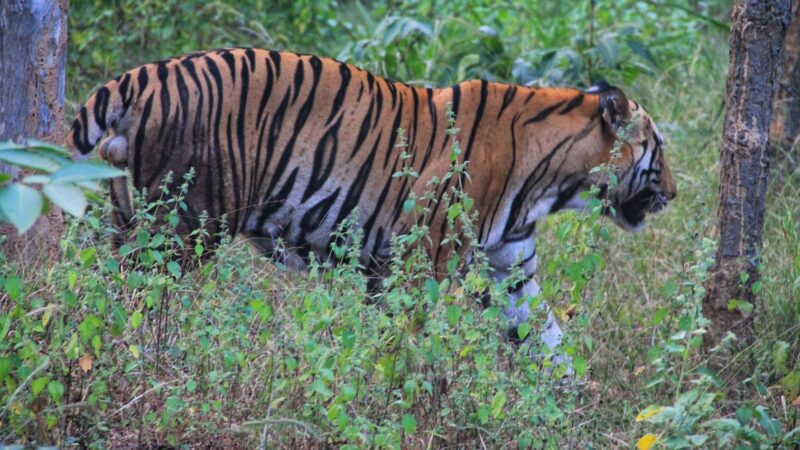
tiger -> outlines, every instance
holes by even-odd
[[[134,68],[97,89],[79,110],[64,144],[78,160],[85,160],[99,141],[99,157],[118,167],[128,168],[133,187],[157,197],[159,184],[169,172],[178,180],[192,168],[195,172],[177,228],[182,236],[201,226],[201,215],[206,214],[208,235],[215,236],[225,216],[229,234],[245,237],[258,251],[278,257],[291,267],[306,268],[310,254],[327,255],[336,229],[357,209],[357,225],[362,234],[360,263],[371,273],[381,274],[391,255],[391,236],[405,234],[416,223],[404,206],[410,195],[425,192],[433,178],[441,178],[452,166],[450,147],[456,137],[447,130],[455,125],[462,150],[459,160],[468,162],[468,175],[463,187],[477,211],[474,238],[485,255],[494,281],[506,280],[514,266],[522,269],[525,278],[508,289],[508,304],[504,306],[509,330],[514,330],[532,314],[527,299],[540,293],[534,277],[537,265],[535,224],[556,211],[584,209],[589,201],[582,193],[599,184],[610,206],[604,211],[619,228],[640,231],[648,215],[664,208],[676,195],[676,187],[664,154],[664,140],[648,113],[620,89],[603,82],[585,90],[563,87],[532,87],[473,79],[443,88],[418,87],[384,78],[343,62],[307,54],[247,48],[229,48],[175,57]],[[448,257],[443,244],[447,230],[446,207],[441,207],[449,182],[436,187],[436,201],[426,223],[429,230],[428,248],[436,271],[443,272]],[[110,182],[114,225],[123,227],[134,219],[133,202],[124,177]],[[564,335],[551,309],[542,303],[548,314],[540,339],[553,351]],[[591,170],[602,164],[613,164],[619,181],[610,188],[601,171]],[[392,176],[405,167],[412,168],[417,177]],[[455,116],[455,124],[448,124],[448,109]]]

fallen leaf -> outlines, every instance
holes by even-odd
[[[637,442],[636,445],[637,450],[648,450],[658,441],[657,436],[649,433],[640,438]]]
[[[638,414],[635,418],[636,422],[640,422],[656,415],[661,412],[662,408],[660,407],[655,407],[651,408],[647,408]]]
[[[800,395],[791,402],[792,407],[793,406],[800,407]]]
[[[93,363],[91,356],[87,355],[83,355],[79,360],[79,365],[84,372],[88,372],[92,369]]]
[[[646,368],[646,366],[645,365],[641,365],[637,367],[636,367],[634,371],[633,372],[633,376],[638,376],[642,373],[643,373]]]

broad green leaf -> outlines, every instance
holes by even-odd
[[[56,402],[60,402],[60,401],[63,396],[65,389],[64,385],[60,381],[53,381],[49,382],[47,386],[48,390],[51,395],[52,399]]]
[[[704,434],[694,434],[696,435],[692,435],[686,436],[686,438],[692,445],[696,446],[700,446],[704,444],[708,438],[708,436]]]
[[[404,414],[402,418],[402,426],[405,433],[410,435],[414,433],[416,428],[416,420],[414,416],[410,414]]]
[[[71,157],[69,150],[63,147],[54,144],[32,139],[27,140],[27,147],[33,149],[39,150],[55,155],[67,158]]]
[[[503,412],[503,408],[506,402],[506,396],[505,392],[501,390],[496,393],[493,397],[491,401],[491,407],[492,417],[496,418],[500,416]]]
[[[143,315],[141,311],[137,310],[131,314],[130,321],[130,325],[132,329],[134,329],[138,328],[142,321],[143,317]]]
[[[755,408],[755,414],[759,422],[765,431],[771,436],[775,437],[779,436],[781,432],[781,428],[779,422],[769,417],[769,415],[765,407],[760,405]]]
[[[31,174],[33,175],[28,175],[23,178],[22,182],[26,184],[46,184],[50,182],[50,177],[46,175],[38,174]]]
[[[9,149],[0,151],[0,161],[16,166],[27,169],[42,171],[50,173],[59,169],[60,165],[52,159],[47,157],[30,151],[18,149]]]
[[[46,375],[36,379],[31,382],[31,391],[34,396],[38,395],[47,385],[50,380],[50,377]]]
[[[637,39],[630,38],[625,40],[625,42],[632,52],[645,60],[654,67],[658,65],[653,55],[645,44]]]
[[[736,419],[722,418],[720,419],[713,419],[708,421],[703,424],[703,426],[716,430],[732,432],[738,431],[741,427],[740,423]]]
[[[69,214],[79,218],[82,217],[88,204],[83,192],[78,188],[72,185],[64,183],[52,183],[44,185],[43,190],[44,194],[55,204]]]
[[[22,291],[23,286],[22,279],[16,276],[11,276],[6,279],[5,288],[6,292],[11,300],[15,301],[20,298]]]
[[[0,382],[5,382],[6,378],[10,372],[11,366],[11,362],[9,357],[0,357]]]
[[[520,340],[525,340],[532,330],[532,326],[528,323],[527,322],[523,322],[518,326],[517,331],[518,336]]]
[[[457,305],[451,305],[447,307],[446,314],[448,322],[451,326],[455,326],[458,322],[461,316],[462,312],[461,307]]]
[[[171,275],[172,274],[175,278],[180,278],[181,274],[181,270],[180,265],[177,261],[171,261],[167,263],[167,269]]]
[[[3,151],[11,149],[18,150],[24,150],[25,148],[23,145],[17,144],[11,141],[6,141],[4,142],[0,142],[0,151]]]
[[[72,182],[113,178],[127,175],[126,172],[104,164],[86,163],[73,163],[64,167],[52,174],[52,182]]]
[[[17,230],[21,234],[28,230],[35,222],[42,211],[44,203],[43,199],[40,193],[33,188],[17,183],[15,183],[0,189],[0,210],[4,216]]]
[[[431,278],[427,278],[425,282],[425,289],[427,296],[430,301],[435,303],[439,298],[439,286],[435,279]]]
[[[477,412],[478,418],[481,424],[485,424],[488,422],[490,414],[491,411],[489,406],[487,405],[483,405],[479,407]]]
[[[578,377],[582,377],[586,373],[587,367],[585,359],[580,355],[576,355],[573,360],[574,368],[576,373]]]
[[[647,420],[657,415],[661,412],[663,408],[657,405],[651,405],[640,412],[635,418],[636,422]]]

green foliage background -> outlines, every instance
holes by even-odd
[[[603,77],[648,108],[668,141],[666,152],[678,183],[679,198],[636,236],[608,227],[595,211],[551,217],[538,232],[542,294],[560,312],[576,308],[563,351],[573,355],[580,377],[564,386],[550,372],[502,337],[499,299],[487,310],[476,305],[475,293],[486,288],[500,294],[505,287],[489,285],[480,263],[439,283],[427,278],[424,255],[397,262],[380,307],[365,304],[364,280],[352,264],[314,267],[310,275],[294,274],[249,252],[242,242],[228,240],[217,254],[187,274],[171,259],[179,244],[168,226],[160,230],[139,229],[135,241],[115,255],[109,250],[108,212],[96,207],[85,218],[72,220],[62,239],[63,256],[41,272],[3,262],[0,272],[0,442],[102,448],[124,445],[193,447],[364,447],[427,448],[454,447],[585,448],[632,447],[649,432],[663,448],[791,448],[798,441],[798,408],[790,403],[800,396],[800,176],[790,154],[777,153],[769,196],[762,279],[759,283],[755,341],[730,354],[735,336],[707,355],[698,351],[707,322],[699,309],[703,282],[714,250],[719,141],[724,108],[729,1],[719,0],[554,2],[542,0],[298,1],[72,0],[70,7],[68,113],[105,81],[139,64],[190,51],[229,46],[267,47],[336,57],[388,77],[424,85],[445,86],[470,77],[525,84],[586,86]],[[157,204],[139,206],[144,226],[156,209],[175,211],[181,207],[181,192],[170,192]],[[469,221],[469,200],[455,198],[453,221]],[[529,326],[533,334],[543,318],[533,318]]]

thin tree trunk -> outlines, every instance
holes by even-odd
[[[65,91],[65,76],[68,0],[0,0],[0,141],[12,140],[20,143],[32,138],[61,145],[64,137],[63,110]],[[6,235],[3,251],[7,258],[27,262],[34,262],[43,257],[52,257],[58,250],[58,244],[63,225],[60,211],[53,207],[48,214],[40,218],[30,231],[20,236],[8,225],[0,226],[0,235]],[[19,178],[20,172],[13,167],[0,164],[0,171]]]
[[[769,152],[769,128],[772,115],[773,96],[777,87],[782,43],[790,17],[790,0],[737,0],[732,11],[732,28],[730,42],[730,61],[727,85],[727,108],[721,150],[720,204],[718,211],[720,240],[715,262],[707,286],[707,296],[704,303],[704,313],[712,322],[712,341],[729,331],[743,331],[748,337],[750,320],[739,310],[728,308],[732,299],[746,301],[755,306],[756,297],[752,288],[759,276],[758,268],[763,234],[765,199],[768,183],[770,163]]]
[[[794,1],[792,7],[792,13],[791,22],[784,41],[781,74],[779,78],[780,82],[775,103],[775,112],[771,129],[771,137],[781,150],[789,151],[796,147],[796,142],[800,134],[800,1]]]

